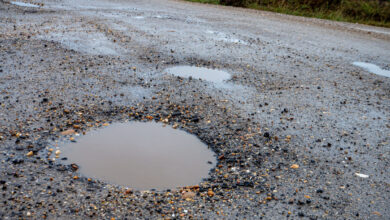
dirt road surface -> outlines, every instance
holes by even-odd
[[[34,218],[63,219],[174,219],[179,218],[212,219],[390,219],[390,78],[373,74],[351,63],[358,61],[372,63],[383,69],[390,70],[390,29],[291,16],[265,12],[168,0],[54,0],[29,2],[35,5],[20,5],[2,0],[0,6],[0,219]],[[49,149],[70,138],[63,133],[82,133],[115,122],[122,122],[127,120],[147,121],[151,120],[162,121],[196,135],[216,153],[218,162],[208,178],[195,187],[168,191],[140,191],[97,180],[79,173],[76,166],[64,166],[60,160],[48,161]],[[183,65],[206,67],[228,72],[232,77],[223,83],[174,76],[167,73],[166,68]]]

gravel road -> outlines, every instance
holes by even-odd
[[[273,13],[171,0],[54,0],[29,2],[36,7],[0,0],[0,7],[0,219],[174,219],[178,218],[215,219],[390,219],[390,78],[373,74],[351,63],[356,62],[372,63],[386,70],[390,70],[390,29],[283,15]],[[152,120],[164,122],[196,135],[216,153],[219,161],[208,177],[198,185],[163,191],[141,191],[100,181],[79,173],[77,165],[70,166],[49,159],[50,150],[70,140],[66,133],[81,133],[115,122],[128,121],[147,121]],[[227,71],[232,77],[223,83],[174,76],[167,73],[166,68],[183,65],[204,67]]]

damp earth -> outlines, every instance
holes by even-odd
[[[133,188],[140,190],[159,189],[173,189],[177,187],[195,185],[199,183],[202,179],[207,177],[210,169],[215,166],[216,160],[212,151],[195,136],[181,130],[175,129],[169,126],[153,122],[148,123],[138,122],[133,122],[129,123],[119,123],[113,124],[103,129],[92,131],[78,138],[77,142],[73,142],[61,147],[61,158],[67,158],[68,163],[75,163],[80,167],[80,171],[83,175],[105,181],[111,183]]]

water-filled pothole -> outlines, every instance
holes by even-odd
[[[160,190],[165,189],[173,189],[177,187],[184,186],[195,185],[201,182],[202,178],[206,178],[211,168],[215,166],[216,160],[213,152],[195,136],[183,131],[167,126],[165,127],[161,124],[153,122],[148,123],[136,122],[122,123],[113,124],[103,129],[92,131],[83,136],[78,138],[76,143],[70,143],[65,146],[61,147],[61,158],[66,157],[68,163],[75,163],[79,165],[81,173],[86,176],[95,178],[112,183],[141,190],[156,189]]]
[[[388,70],[381,69],[380,67],[374,64],[362,62],[353,62],[353,65],[360,67],[372,73],[383,76],[388,77],[390,77],[390,71]]]
[[[186,66],[179,66],[177,67],[167,68],[166,72],[173,75],[187,78],[191,77],[193,78],[200,79],[213,82],[216,83],[221,83],[226,80],[230,79],[230,74],[224,71],[206,68],[202,67]]]
[[[11,1],[10,3],[14,5],[25,7],[29,7],[38,8],[41,6],[37,5],[28,3],[22,2]]]

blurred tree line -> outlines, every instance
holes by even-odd
[[[284,13],[295,14],[328,18],[336,20],[339,20],[338,17],[349,18],[356,21],[363,20],[370,20],[375,22],[386,23],[390,23],[390,0],[219,0],[219,4],[234,6],[255,8],[272,10]]]

